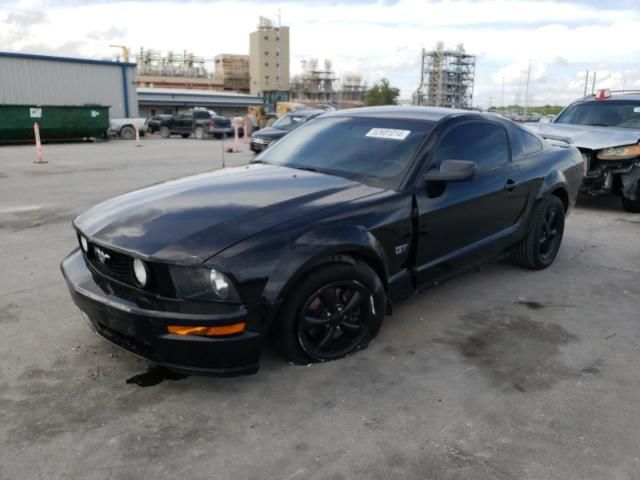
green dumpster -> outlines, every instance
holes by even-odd
[[[34,105],[22,105],[0,104],[0,143],[8,143],[30,141],[34,141],[34,123],[39,123],[41,140],[44,142],[62,140],[74,140],[92,137],[101,137],[107,130],[109,126],[109,106],[93,105],[68,106]]]

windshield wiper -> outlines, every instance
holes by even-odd
[[[600,123],[590,123],[586,124],[583,125],[587,126],[597,126],[604,127],[608,127],[611,125]]]

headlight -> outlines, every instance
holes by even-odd
[[[87,238],[81,235],[80,238],[80,242],[82,250],[86,253],[88,253],[88,243]]]
[[[619,147],[611,148],[607,148],[602,150],[598,152],[597,157],[602,160],[620,160],[629,159],[635,157],[640,156],[640,145],[631,145]]]
[[[171,275],[179,297],[197,300],[220,300],[232,302],[236,302],[240,300],[237,292],[231,280],[224,274],[215,269],[198,267],[170,266]]]
[[[138,258],[135,258],[133,262],[133,270],[135,278],[138,284],[142,287],[146,286],[148,279],[148,271],[146,266],[144,262]]]

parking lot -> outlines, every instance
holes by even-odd
[[[34,165],[34,146],[0,146],[0,479],[128,479],[151,478],[267,479],[434,478],[459,479],[640,479],[640,417],[637,409],[640,384],[640,216],[623,212],[617,198],[582,199],[569,217],[560,256],[551,268],[538,272],[522,271],[505,261],[458,277],[395,307],[375,342],[366,350],[344,360],[305,367],[287,365],[268,347],[258,375],[233,378],[172,378],[144,388],[138,385],[149,364],[92,335],[71,301],[58,264],[77,244],[70,222],[78,214],[99,201],[145,185],[222,167],[222,150],[232,142],[143,138],[143,148],[126,141],[45,145],[46,165]],[[245,164],[253,157],[245,144],[242,153],[224,154],[227,167]]]

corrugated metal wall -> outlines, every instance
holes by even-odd
[[[96,104],[110,106],[110,118],[126,117],[125,97],[128,101],[128,112],[130,117],[138,117],[138,106],[135,82],[135,66],[115,63],[86,63],[81,61],[59,60],[52,58],[11,57],[0,54],[0,103],[14,104],[69,105]]]

